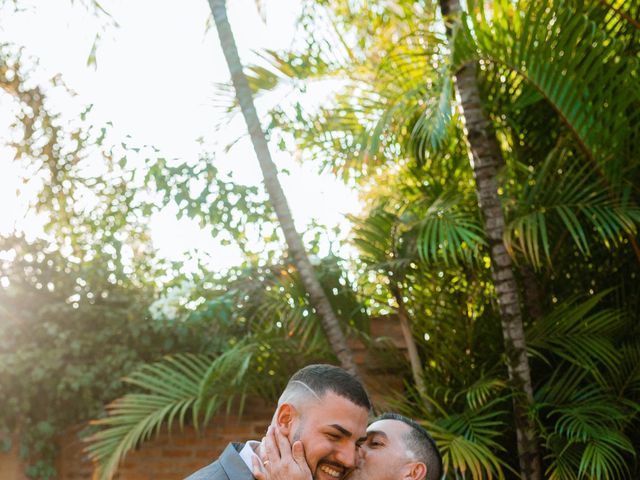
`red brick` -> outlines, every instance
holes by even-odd
[[[206,450],[208,451],[196,451],[194,452],[194,456],[195,458],[204,459],[210,459],[213,461],[216,457],[216,456],[212,454],[211,450]]]
[[[172,446],[194,446],[199,444],[203,440],[197,436],[194,432],[189,432],[188,436],[175,437],[170,440],[169,445]]]
[[[180,457],[191,457],[193,453],[191,450],[175,449],[163,449],[162,454],[165,457],[177,458]]]
[[[133,473],[135,474],[131,474],[123,475],[123,476],[118,479],[120,480],[151,480],[151,478],[149,474],[139,473]]]

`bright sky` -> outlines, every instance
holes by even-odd
[[[196,141],[198,137],[212,138],[216,112],[214,108],[215,82],[228,81],[228,72],[217,38],[214,26],[206,33],[206,22],[210,13],[207,0],[105,0],[100,3],[110,13],[121,27],[107,29],[99,46],[97,69],[85,66],[100,22],[77,2],[66,0],[29,1],[21,0],[18,4],[28,7],[18,14],[0,11],[0,35],[3,39],[26,47],[26,53],[39,58],[42,69],[49,79],[59,72],[68,86],[77,93],[80,104],[94,103],[95,118],[113,122],[117,132],[131,135],[135,143],[155,145],[168,158],[195,159],[202,149]],[[290,154],[281,154],[271,148],[277,165],[292,172],[290,176],[280,176],[299,229],[303,229],[313,218],[329,226],[346,223],[344,214],[358,210],[356,194],[328,176],[322,176],[293,162]],[[300,0],[273,0],[264,2],[267,20],[266,24],[259,18],[254,0],[228,0],[229,17],[243,58],[250,58],[251,49],[288,47],[293,39],[294,21],[300,4]],[[240,258],[232,247],[222,247],[188,220],[178,223],[170,210],[150,219],[153,242],[161,256],[180,260],[185,251],[196,247],[211,253],[216,267],[225,267],[237,263]],[[17,170],[11,163],[9,152],[0,149],[1,168],[0,183],[0,234],[11,231],[16,222],[34,234],[38,231],[37,224],[23,221],[25,205],[16,195]],[[234,177],[244,181],[259,181],[258,162],[248,141],[239,142],[229,154],[218,156],[218,161],[234,167]],[[0,138],[4,136],[9,121],[0,115]]]

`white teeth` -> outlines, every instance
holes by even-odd
[[[329,475],[334,476],[332,477],[339,478],[340,476],[340,472],[333,469],[325,465],[321,465],[320,468],[321,470]]]

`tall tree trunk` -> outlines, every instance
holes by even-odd
[[[484,218],[484,225],[489,241],[493,280],[499,305],[509,378],[514,394],[513,400],[521,478],[529,480],[542,480],[542,469],[536,431],[535,427],[528,414],[530,407],[533,403],[533,390],[529,365],[527,357],[522,315],[511,257],[508,253],[503,240],[505,221],[498,190],[497,175],[499,167],[504,163],[495,134],[489,120],[482,111],[477,79],[477,67],[475,62],[471,62],[460,69],[455,75],[456,86],[460,99],[467,137],[472,155],[472,162],[479,204]],[[439,0],[444,18],[460,19],[461,9],[458,0]]]
[[[263,176],[264,183],[282,229],[291,255],[305,288],[309,295],[311,304],[315,309],[334,352],[343,368],[357,376],[357,371],[352,355],[340,326],[338,320],[309,260],[300,235],[296,230],[289,206],[277,176],[277,169],[272,160],[266,139],[258,118],[249,84],[244,74],[234,38],[227,16],[225,0],[208,0],[214,18],[223,52],[230,71],[235,90]]]
[[[408,313],[399,287],[395,286],[390,288],[398,306],[397,314],[400,322],[401,329],[409,357],[413,377],[416,388],[421,398],[424,402],[429,412],[432,412],[433,407],[427,396],[427,391],[424,379],[423,365],[418,352],[415,340],[412,333]]]

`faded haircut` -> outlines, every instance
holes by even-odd
[[[424,463],[427,468],[425,480],[440,480],[443,473],[443,465],[440,453],[434,440],[426,429],[413,420],[397,413],[384,413],[373,420],[371,423],[381,420],[394,420],[402,422],[410,427],[409,431],[403,437],[405,448],[413,453],[415,457],[414,460]]]
[[[279,405],[286,402],[290,402],[294,399],[315,397],[319,401],[327,392],[332,392],[369,411],[372,409],[367,393],[359,380],[342,368],[325,364],[313,364],[300,369],[291,377],[278,402]]]

